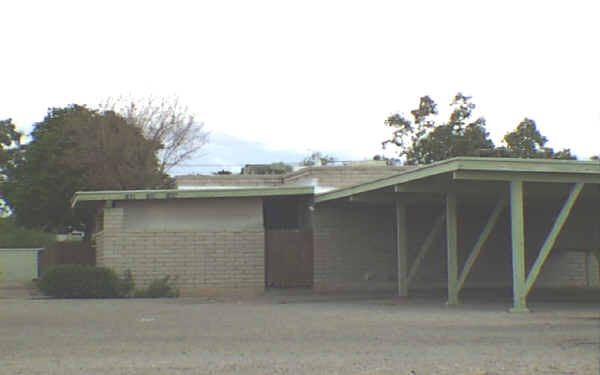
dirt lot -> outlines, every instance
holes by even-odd
[[[345,297],[319,297],[306,294],[294,295],[271,294],[254,300],[163,299],[154,300],[57,300],[8,297],[0,300],[0,374],[386,374],[493,374],[599,374],[600,342],[600,302],[533,303],[531,314],[510,314],[506,312],[507,301],[470,301],[457,308],[447,308],[438,297],[360,299]]]

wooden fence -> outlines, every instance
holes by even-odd
[[[38,258],[39,275],[41,276],[47,267],[62,264],[72,264],[95,265],[95,249],[91,247],[89,243],[85,241],[81,241],[79,242],[58,242],[47,247],[39,253]]]
[[[265,235],[266,237],[266,287],[273,287],[288,288],[297,287],[311,287],[313,282],[313,237],[311,231],[301,230],[267,230]]]

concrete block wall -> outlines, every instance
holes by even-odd
[[[558,249],[551,253],[543,266],[534,288],[554,287],[588,287],[588,274],[586,258],[587,253],[578,251],[562,251]]]
[[[96,264],[98,265],[102,265],[104,261],[104,230],[97,232],[92,235],[92,245],[95,249],[96,253]]]
[[[96,264],[99,265],[111,267],[113,264],[118,263],[119,256],[122,252],[122,240],[124,228],[125,213],[123,208],[105,208],[103,215],[103,231],[97,235],[97,241],[100,240],[100,243],[97,242]]]
[[[168,202],[153,202],[149,201],[119,202],[123,207],[104,209],[104,231],[96,234],[97,254],[97,264],[107,266],[121,274],[127,270],[131,271],[137,287],[147,287],[151,281],[168,275],[177,278],[175,283],[183,296],[244,295],[255,295],[264,292],[264,231],[262,227],[262,205],[259,199],[250,201],[246,200],[237,205],[248,215],[223,223],[218,230],[214,222],[209,226],[202,225],[211,216],[205,208],[215,209],[217,202],[199,201],[186,203],[179,208],[184,211],[187,206],[188,211],[197,210],[199,219],[196,226],[190,225],[186,227],[164,225],[162,216],[160,220],[149,220],[146,216],[165,210],[166,205],[173,206]],[[235,204],[233,199],[221,202],[223,211]],[[185,216],[189,216],[189,212],[181,212]],[[232,212],[233,217],[241,212]],[[217,221],[219,215],[213,215]]]
[[[325,166],[323,167],[308,167],[283,175],[190,175],[176,176],[176,181],[178,188],[183,188],[211,186],[273,186],[301,184],[314,179],[318,180],[318,185],[322,186],[340,188],[358,184],[393,175],[400,173],[411,167],[371,166]]]
[[[375,291],[392,290],[396,288],[397,267],[394,240],[394,218],[392,208],[380,207],[358,206],[347,204],[332,203],[318,205],[313,214],[314,252],[314,272],[313,289],[318,292],[351,291],[370,290]]]
[[[282,184],[282,175],[249,175],[233,174],[231,175],[189,175],[177,176],[175,177],[178,188],[213,186],[242,186],[246,187],[259,186],[277,186]]]
[[[490,237],[484,246],[465,283],[465,288],[512,287],[512,251],[510,237],[510,228],[506,211],[500,219]],[[586,258],[585,248],[574,250],[569,246],[569,241],[558,241],[548,257],[533,288],[584,287],[588,285],[590,276]],[[445,231],[443,231],[426,257],[412,287],[417,288],[445,288],[447,284]],[[467,258],[491,211],[491,207],[476,210],[472,207],[461,211],[462,217],[459,221],[459,273]],[[526,226],[526,271],[528,272],[538,256],[540,248],[552,224],[554,216],[550,214],[543,219],[528,222]],[[424,216],[412,221],[413,241],[409,238],[410,247],[409,262],[413,260],[416,248],[420,245],[426,228],[432,226]]]
[[[314,287],[316,291],[379,290],[396,290],[396,279],[395,220],[392,207],[372,206],[355,203],[330,203],[317,205],[313,214],[314,244]],[[465,288],[510,288],[512,284],[512,256],[508,218],[505,213],[501,218],[482,251],[465,283]],[[533,288],[564,287],[586,287],[599,276],[589,274],[598,271],[588,266],[589,258],[584,251],[572,251],[565,247],[558,246],[551,252]],[[436,238],[411,285],[411,289],[447,288],[445,229],[441,234]],[[431,229],[434,218],[443,212],[442,207],[410,207],[409,212],[409,265],[413,262],[424,239]],[[491,211],[491,207],[464,212],[459,224],[459,273]],[[539,251],[538,241],[546,235],[547,223],[530,224],[526,234],[530,240],[526,254],[527,270],[531,267]]]
[[[121,255],[118,260],[114,258],[111,267],[120,273],[130,268],[137,286],[147,286],[151,281],[168,275],[177,277],[176,284],[183,295],[205,296],[210,295],[237,295],[258,294],[264,290],[264,231],[247,232],[127,232],[125,236]]]
[[[319,186],[339,188],[350,186],[398,174],[405,170],[408,167],[393,167],[387,166],[383,167],[375,166],[326,166],[324,167],[312,167],[303,169],[299,171],[288,174],[283,177],[283,182],[285,185],[302,183],[302,181],[316,179]]]

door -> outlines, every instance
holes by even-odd
[[[312,287],[313,277],[313,250],[312,231],[295,229],[285,229],[281,230],[266,230],[266,287],[288,288],[307,287]]]

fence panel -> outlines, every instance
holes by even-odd
[[[89,243],[85,241],[79,242],[58,242],[47,247],[44,250],[40,251],[38,260],[39,274],[41,275],[47,267],[60,264],[72,264],[95,265],[95,249],[91,247]]]
[[[266,230],[266,287],[273,287],[288,288],[299,287],[311,287],[313,280],[313,237],[311,231],[301,230]]]

